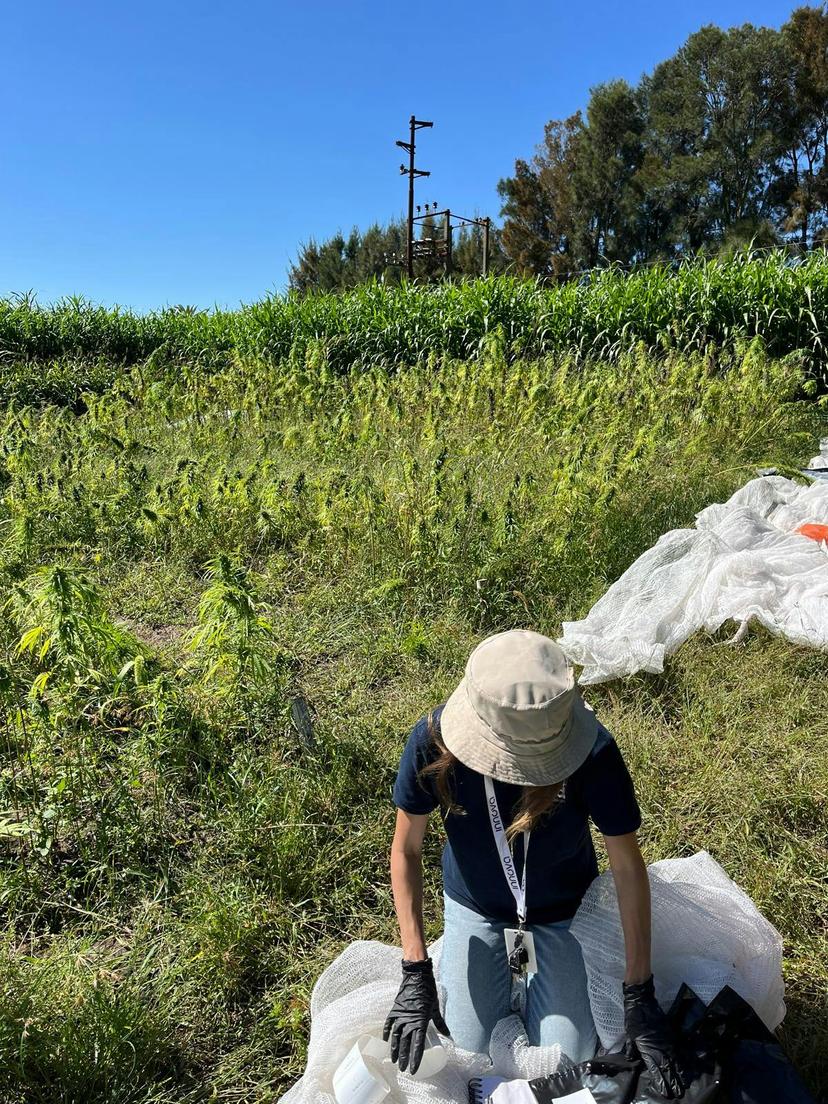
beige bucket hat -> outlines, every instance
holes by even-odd
[[[487,637],[474,649],[467,662],[463,680],[449,698],[440,717],[440,730],[446,747],[466,766],[500,781],[522,785],[545,785],[563,780],[585,761],[597,737],[597,717],[581,696],[572,669],[559,645],[549,638],[530,630],[511,630]]]

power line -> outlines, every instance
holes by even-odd
[[[484,277],[488,274],[491,221],[488,217],[482,218],[469,218],[452,213],[450,209],[438,212],[434,202],[432,212],[426,203],[424,216],[419,214],[421,206],[417,206],[418,216],[414,216],[414,182],[417,178],[430,176],[430,171],[417,169],[415,165],[415,134],[418,129],[434,127],[432,121],[418,120],[413,114],[409,120],[410,134],[409,141],[397,140],[396,145],[409,153],[409,165],[400,164],[400,174],[408,176],[408,205],[406,259],[408,278],[414,280],[414,257],[442,256],[446,275],[450,275],[452,267],[454,219],[458,224],[480,226],[483,230],[483,246],[482,273]],[[414,239],[414,223],[441,215],[444,220],[444,239],[440,248],[435,239],[428,239],[429,245],[426,249]]]

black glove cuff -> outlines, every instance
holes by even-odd
[[[645,996],[655,996],[653,975],[651,974],[644,982],[631,984],[622,983],[623,993],[625,997],[637,998]]]
[[[433,964],[431,958],[427,958],[423,960],[402,960],[402,969],[404,974],[427,973],[433,973]]]

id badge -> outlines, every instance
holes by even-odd
[[[521,973],[536,973],[538,968],[535,952],[533,932],[525,930],[521,933],[518,929],[512,929],[506,928],[504,933],[506,948],[507,961],[511,961],[511,957],[514,953],[518,934],[522,934],[522,946],[526,950],[528,958],[522,969]]]

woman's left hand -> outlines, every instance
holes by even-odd
[[[633,1048],[638,1051],[646,1066],[653,1085],[660,1094],[668,1098],[675,1098],[683,1095],[685,1087],[676,1063],[673,1031],[667,1018],[655,998],[653,978],[651,974],[648,979],[640,984],[623,984],[625,1026],[628,1056],[632,1057]]]

